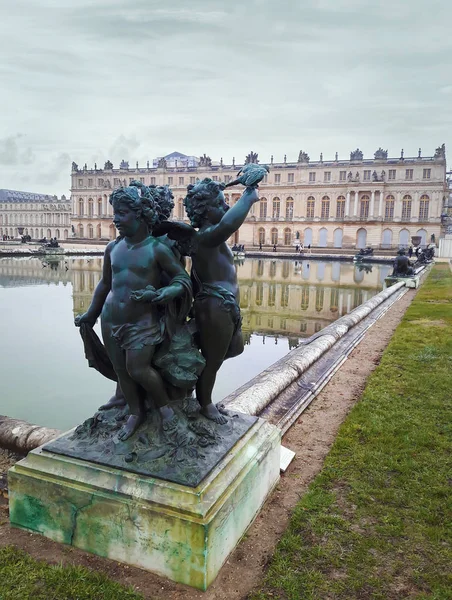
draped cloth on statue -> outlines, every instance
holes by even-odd
[[[156,326],[162,334],[161,341],[152,360],[153,365],[157,368],[163,379],[172,385],[179,388],[191,388],[195,386],[197,379],[205,365],[205,361],[193,341],[193,335],[187,323],[187,317],[191,307],[193,298],[192,283],[187,273],[173,278],[170,285],[177,284],[181,285],[185,292],[183,296],[174,300],[166,305],[160,321]],[[96,333],[90,325],[83,322],[80,326],[80,334],[84,344],[85,354],[90,367],[94,368],[107,378],[114,381],[118,380],[106,350]]]

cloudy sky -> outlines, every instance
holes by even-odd
[[[295,159],[302,148],[314,159],[333,158],[336,150],[344,160],[358,146],[369,158],[380,145],[396,157],[404,147],[406,157],[416,155],[420,146],[424,155],[431,155],[443,141],[452,153],[452,2],[446,0],[238,0],[122,0],[0,0],[2,31],[0,39],[0,188],[69,195],[71,162],[103,165],[108,158],[117,166],[122,157],[134,165],[175,150],[188,154],[209,154],[214,160],[241,161],[250,150],[259,152],[260,161]]]

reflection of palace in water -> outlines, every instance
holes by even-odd
[[[247,259],[241,263],[237,263],[237,271],[240,287],[240,303],[243,319],[244,342],[249,342],[252,333],[276,337],[281,336],[289,338],[289,345],[296,345],[299,338],[314,334],[341,316],[351,311],[381,290],[385,279],[391,269],[390,265],[370,265],[360,266],[350,263],[334,261],[330,262],[311,260],[296,261],[280,259]],[[30,286],[46,284],[73,283],[73,314],[83,313],[89,306],[95,289],[102,275],[103,258],[68,258],[56,261],[37,258],[0,258],[0,287]]]
[[[260,333],[268,335],[279,335],[291,338],[296,337],[306,337],[314,334],[341,316],[345,315],[380,291],[391,265],[373,265],[370,273],[351,263],[340,262],[272,260],[262,260],[254,259],[245,261],[238,269],[241,298],[240,302],[243,318],[243,328],[245,333]]]
[[[252,333],[258,333],[264,335],[288,337],[295,346],[298,338],[312,335],[341,316],[349,312],[370,298],[382,289],[384,280],[391,268],[390,265],[372,265],[372,269],[369,273],[350,263],[307,260],[300,261],[261,259],[247,259],[237,267],[241,296],[240,303],[243,319],[244,340],[248,342]],[[95,288],[101,277],[102,271],[102,258],[88,259],[79,258],[71,260],[70,269],[73,291],[74,313],[80,313],[88,308]]]
[[[43,259],[35,258],[4,257],[6,258],[0,258],[0,287],[24,287],[28,286],[41,285],[45,283],[58,285],[60,282],[64,285],[71,282],[71,277],[68,270],[66,270],[64,262],[60,261],[47,261]]]

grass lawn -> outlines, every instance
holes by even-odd
[[[33,559],[23,551],[10,547],[0,548],[0,600],[142,600],[143,597],[132,590],[110,581],[106,576],[82,567],[50,565]]]
[[[451,441],[452,343],[452,276],[448,264],[435,265],[398,327],[377,368],[369,379],[361,400],[354,408],[343,425],[322,470],[298,504],[285,534],[277,547],[261,589],[250,595],[251,600],[275,598],[295,600],[314,599],[399,599],[407,598],[443,600],[452,598],[452,557],[450,540],[452,467],[450,459]]]

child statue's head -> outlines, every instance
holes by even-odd
[[[149,231],[151,232],[158,219],[158,206],[150,193],[148,188],[139,182],[134,182],[139,185],[131,185],[127,187],[121,187],[114,190],[110,196],[109,201],[116,213],[122,205],[136,214],[137,217],[147,225]]]
[[[209,178],[204,179],[187,187],[187,194],[184,200],[184,204],[188,216],[193,227],[199,227],[207,220],[217,223],[229,208],[225,200],[223,192],[224,185]]]

